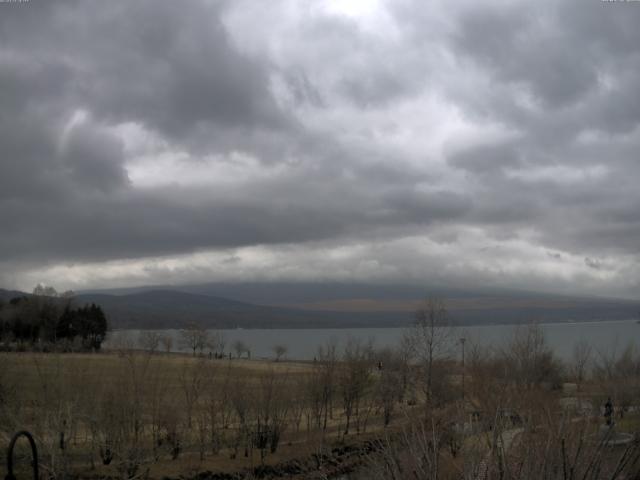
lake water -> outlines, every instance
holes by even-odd
[[[342,346],[351,338],[366,340],[371,339],[376,347],[397,346],[406,331],[406,328],[355,328],[351,329],[250,329],[216,330],[223,333],[226,343],[226,350],[230,351],[234,342],[240,339],[251,351],[252,358],[273,358],[273,346],[278,345],[287,346],[287,359],[310,360],[316,355],[318,347],[330,341],[337,342],[338,347]],[[636,320],[598,322],[541,324],[548,343],[561,358],[569,358],[576,343],[582,340],[588,341],[596,351],[610,351],[614,349],[620,352],[631,343],[640,343],[640,325]],[[473,342],[485,346],[499,348],[509,341],[518,327],[514,325],[488,325],[458,328],[454,335],[458,338],[463,337],[467,339],[467,347]],[[105,343],[105,348],[113,348],[125,339],[134,343],[141,332],[137,330],[120,330],[112,333]],[[174,339],[173,343],[175,351],[186,351],[180,346],[180,330],[163,330],[163,334],[171,335]]]

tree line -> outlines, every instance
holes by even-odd
[[[91,351],[99,350],[107,334],[108,326],[106,315],[100,306],[93,303],[87,305],[74,307],[72,291],[59,294],[51,287],[37,286],[32,295],[26,295],[12,298],[7,302],[0,302],[0,342],[4,348],[10,350],[14,349],[60,350]]]

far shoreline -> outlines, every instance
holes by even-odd
[[[253,331],[266,330],[270,331],[275,330],[338,330],[369,329],[403,329],[412,328],[413,323],[408,323],[404,325],[390,325],[386,324],[378,325],[343,325],[337,326],[333,325],[329,326],[304,325],[298,326],[281,326],[271,327],[267,326],[255,327],[238,327],[234,328],[226,327],[215,327],[204,326],[205,330],[228,331],[234,331],[249,330]],[[502,326],[522,326],[532,324],[543,326],[568,325],[593,324],[630,323],[636,323],[640,324],[640,320],[635,318],[627,319],[614,319],[610,320],[596,319],[557,321],[549,321],[539,322],[534,320],[530,321],[516,322],[497,322],[475,323],[453,323],[452,327],[456,328]],[[174,330],[178,331],[183,330],[183,326],[173,326],[171,327],[136,327],[114,328],[110,329],[110,333],[125,331],[159,331]]]

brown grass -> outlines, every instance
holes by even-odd
[[[204,458],[200,458],[195,422],[190,429],[186,426],[183,376],[205,369],[204,382],[215,389],[231,389],[235,383],[245,386],[247,397],[256,397],[264,386],[265,377],[276,375],[283,398],[301,395],[301,379],[311,374],[314,367],[311,363],[282,361],[210,359],[178,354],[149,354],[142,352],[81,354],[0,353],[0,383],[7,393],[5,405],[0,407],[0,439],[4,444],[15,430],[26,429],[35,433],[43,457],[55,468],[62,469],[58,440],[59,431],[64,430],[67,443],[64,454],[70,471],[87,475],[121,476],[115,461],[109,466],[102,465],[97,454],[97,447],[89,439],[91,435],[88,418],[101,408],[106,398],[114,397],[117,405],[133,406],[132,392],[139,388],[143,422],[150,422],[155,392],[162,392],[162,412],[178,412],[182,438],[181,454],[174,460],[163,445],[157,459],[149,459],[152,443],[149,426],[144,428],[140,441],[146,452],[142,467],[153,478],[193,474],[206,470],[232,472],[259,465],[261,461],[259,450],[252,448],[248,457],[244,457],[244,448],[232,459],[233,448],[228,443],[217,454],[207,451]],[[299,432],[289,423],[277,451],[266,456],[265,463],[274,464],[297,458],[308,458],[341,437],[343,427],[340,400],[336,398],[332,417],[325,432],[308,431],[303,416]],[[228,440],[233,436],[238,420],[234,418],[225,434]],[[371,419],[369,431],[382,429],[380,419]]]

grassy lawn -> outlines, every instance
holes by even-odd
[[[626,413],[622,419],[618,418],[616,420],[615,426],[618,431],[629,433],[636,433],[640,432],[640,413],[635,412],[633,413]]]

